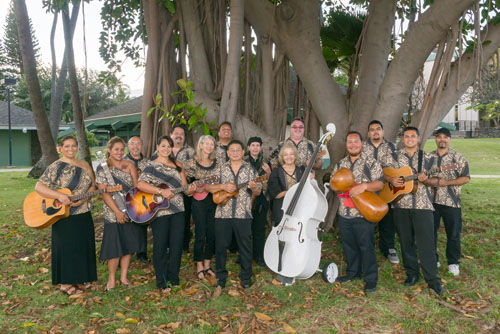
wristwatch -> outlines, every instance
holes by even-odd
[[[158,188],[158,193],[160,196],[163,189],[162,188]]]

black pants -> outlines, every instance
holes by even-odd
[[[267,218],[268,206],[267,200],[263,199],[264,202],[256,201],[254,206],[252,210],[252,214],[253,218],[252,221],[252,239],[253,259],[257,261],[263,261],[263,256],[265,241],[266,222]]]
[[[419,266],[415,241],[418,249],[418,255],[420,259],[420,264],[424,278],[427,283],[432,284],[440,280],[437,276],[437,262],[435,254],[435,250],[433,218],[433,212],[429,210],[405,209],[393,208],[393,214],[394,220],[400,241],[404,267],[408,277],[419,276]]]
[[[436,204],[434,204],[435,211],[434,212],[434,233],[437,259],[439,260],[437,249],[437,245],[438,231],[440,227],[441,216],[442,216],[447,236],[446,255],[448,264],[459,264],[461,255],[461,239],[462,223],[461,208],[457,208]]]
[[[143,252],[139,252],[137,253],[137,257],[147,257],[147,231],[149,224],[136,224],[141,227],[138,229],[140,234],[139,236],[141,244],[144,244],[145,246],[145,251]]]
[[[365,282],[377,282],[378,278],[378,268],[375,247],[375,238],[374,234],[375,224],[369,222],[363,218],[355,218],[349,219],[339,216],[339,226],[344,252],[346,256],[347,266],[346,275],[350,277],[361,277],[362,274]]]
[[[162,216],[154,219],[150,224],[153,235],[153,263],[156,275],[156,283],[158,288],[163,289],[170,286],[179,284],[179,273],[182,251],[182,245],[184,230],[184,212]],[[167,248],[170,249],[167,255]]]
[[[252,234],[251,229],[251,219],[238,219],[234,218],[228,219],[215,218],[215,225],[216,251],[216,276],[219,283],[225,284],[228,274],[226,268],[227,250],[231,243],[233,232],[239,249],[241,264],[240,279],[243,281],[247,281],[251,279],[252,275],[252,247],[251,238]]]
[[[393,217],[392,209],[390,207],[388,213],[384,217],[378,224],[379,236],[379,248],[383,255],[387,258],[389,249],[395,249],[395,238],[396,230],[394,222]]]
[[[215,236],[214,227],[216,206],[212,199],[212,195],[210,193],[204,200],[200,201],[193,199],[192,202],[192,214],[195,226],[194,259],[196,262],[213,259],[212,258],[215,252]]]
[[[186,196],[188,195],[183,194],[184,206],[185,209],[184,214],[185,212],[184,219],[184,231],[183,244],[183,248],[185,251],[189,251],[189,244],[192,236],[191,227],[191,214],[192,214],[191,210],[192,202],[193,200],[191,196]]]

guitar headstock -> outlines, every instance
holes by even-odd
[[[260,176],[255,179],[255,182],[260,182],[267,181],[269,177],[268,174],[267,174]]]
[[[97,150],[95,154],[96,158],[100,164],[104,164],[107,163],[105,158],[103,152],[99,150],[98,152]]]
[[[213,184],[217,182],[219,178],[219,176],[217,175],[212,175],[210,176],[209,176],[203,180],[205,182],[203,183],[209,184]]]
[[[326,130],[327,132],[323,134],[319,141],[322,145],[326,145],[329,140],[335,135],[336,131],[336,125],[335,127],[334,123],[328,123],[326,126]]]
[[[113,186],[109,186],[106,188],[106,192],[117,192],[122,191],[123,188],[122,185],[117,185]]]

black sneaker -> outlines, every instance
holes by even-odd
[[[403,284],[406,286],[412,286],[416,284],[418,282],[419,278],[418,276],[408,276],[404,282]]]
[[[151,261],[147,256],[147,254],[141,253],[142,254],[137,254],[137,259],[143,263],[147,264],[151,263]]]
[[[366,282],[364,288],[365,293],[370,293],[376,291],[376,287],[377,283],[375,282]]]
[[[257,265],[264,267],[266,267],[266,264],[264,260],[262,259],[256,259],[255,261]]]
[[[447,292],[442,286],[441,283],[435,283],[433,284],[429,284],[429,288],[433,290],[436,294],[441,295]]]
[[[220,280],[218,279],[216,283],[217,288],[218,287],[220,286],[222,289],[226,287],[225,286],[226,282],[222,280]]]
[[[251,287],[252,285],[252,281],[250,280],[245,280],[241,282],[241,286],[246,289]]]

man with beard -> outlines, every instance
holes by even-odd
[[[450,148],[451,134],[449,130],[445,128],[439,128],[435,134],[435,141],[438,148],[431,153],[435,158],[437,162],[437,167],[446,166],[452,164],[458,164],[458,170],[442,172],[439,178],[432,179],[435,185],[433,189],[434,223],[434,232],[436,252],[437,259],[440,260],[437,251],[437,240],[439,227],[442,216],[447,236],[446,254],[449,272],[455,276],[460,274],[459,265],[461,254],[461,233],[462,227],[461,204],[460,193],[461,195],[461,186],[470,181],[470,176],[468,163],[463,155]]]
[[[441,280],[437,275],[437,261],[435,253],[433,205],[429,186],[433,185],[425,172],[435,166],[435,158],[431,154],[419,149],[420,138],[418,129],[414,127],[405,127],[403,131],[403,136],[402,140],[404,147],[393,154],[384,165],[397,169],[408,165],[418,173],[418,184],[417,191],[404,194],[400,200],[392,203],[394,221],[400,240],[403,262],[407,277],[404,282],[404,286],[413,286],[418,282],[421,268],[425,280],[431,289],[440,295],[446,292],[442,285]],[[402,177],[384,175],[385,179],[395,187],[402,187],[405,183]]]
[[[195,153],[194,149],[186,144],[185,143],[185,129],[180,125],[175,125],[172,129],[170,136],[174,144],[172,151],[175,160],[180,161],[184,165],[186,162],[194,157]],[[187,252],[189,251],[189,243],[192,236],[191,229],[191,211],[192,197],[187,195],[183,194],[185,213],[184,217],[185,221],[185,225],[183,245],[183,250]]]
[[[382,164],[383,161],[396,150],[395,144],[386,140],[384,137],[384,132],[382,123],[377,120],[372,120],[368,126],[368,140],[363,145],[362,152],[381,163],[383,168],[387,167]],[[399,260],[395,247],[395,234],[396,232],[391,208],[385,216],[378,224],[379,234],[379,248],[382,253],[391,263],[398,264]]]
[[[364,218],[355,207],[350,197],[358,195],[366,191],[376,192],[382,189],[384,184],[384,180],[381,166],[379,162],[367,155],[362,153],[363,140],[361,134],[356,131],[350,131],[346,137],[346,148],[348,155],[337,163],[332,173],[333,176],[340,168],[346,168],[352,171],[354,176],[355,186],[348,191],[348,197],[340,194],[340,204],[338,212],[339,220],[339,228],[341,236],[347,264],[346,275],[338,277],[337,281],[341,283],[356,279],[362,276],[365,282],[364,291],[367,293],[375,291],[378,279],[378,269],[375,248],[375,240],[374,233],[375,225]]]
[[[129,153],[123,158],[133,162],[138,171],[138,176],[148,163],[148,159],[143,156],[142,152],[143,142],[141,138],[137,136],[132,136],[129,140],[127,144]],[[147,255],[147,234],[148,224],[140,224],[141,230],[142,231],[141,236],[144,245],[146,245],[146,252],[141,252],[136,254],[138,260],[144,263],[150,263],[151,261]]]
[[[271,154],[270,164],[273,169],[278,166],[278,155],[284,143],[288,141],[292,143],[296,146],[298,153],[297,162],[298,166],[307,166],[308,163],[314,152],[315,144],[311,141],[304,137],[304,123],[302,118],[296,118],[292,120],[290,132],[290,137],[284,141],[280,142],[275,150]],[[316,169],[321,168],[322,164],[322,159],[317,159],[314,163],[313,168]]]
[[[216,159],[221,163],[225,162],[229,160],[227,153],[228,145],[232,140],[232,126],[230,122],[226,121],[219,124],[218,135],[218,140],[216,150]]]

